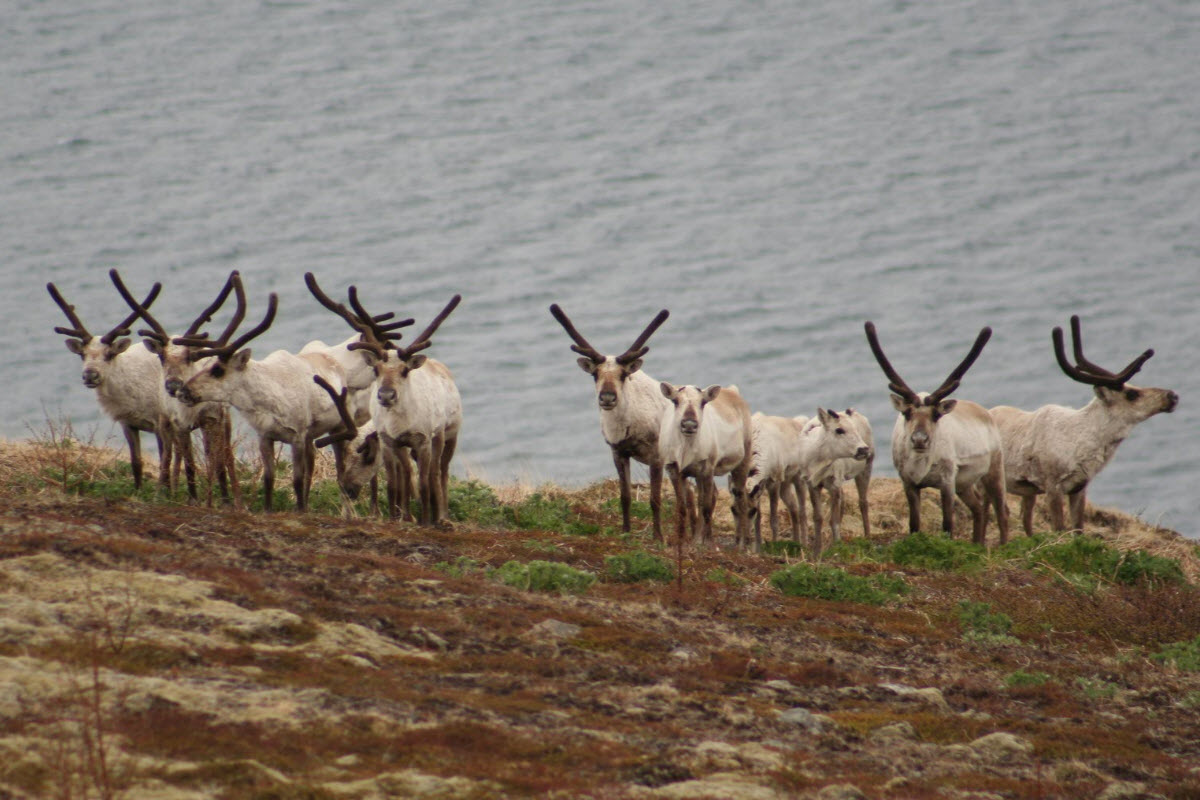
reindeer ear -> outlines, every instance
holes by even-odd
[[[583,357],[577,358],[577,363],[584,372],[594,375],[598,365],[589,358]]]
[[[893,393],[890,396],[891,402],[894,408],[901,413],[906,413],[906,411],[911,410],[911,403],[901,395]]]
[[[73,338],[69,338],[64,342],[67,349],[71,352],[77,355],[83,356],[83,343],[78,340]]]
[[[676,393],[676,389],[670,384],[666,382],[660,382],[660,389],[663,395],[668,399],[674,400]]]
[[[227,363],[230,370],[240,371],[245,369],[251,358],[251,350],[247,348],[239,351],[232,356]]]
[[[152,353],[161,357],[164,349],[161,343],[156,339],[147,338],[142,340],[144,347]]]
[[[1099,400],[1106,405],[1111,405],[1120,395],[1120,391],[1115,391],[1103,386],[1098,385],[1094,387],[1094,393]]]
[[[377,432],[373,432],[366,436],[363,442],[356,451],[362,455],[364,463],[369,464],[374,464],[379,454],[379,437]]]
[[[957,399],[947,399],[939,402],[936,406],[936,416],[939,418],[952,412],[957,403]]]
[[[423,354],[418,354],[411,357],[407,362],[407,366],[409,370],[414,370],[419,368],[426,363],[427,356]]]
[[[703,397],[702,399],[704,403],[710,402],[718,396],[721,390],[721,385],[711,385],[703,391]]]
[[[132,343],[132,339],[123,338],[112,343],[108,348],[106,355],[106,359],[111,359],[125,352]]]
[[[627,376],[638,371],[642,367],[643,363],[642,359],[637,359],[624,365],[624,369]]]

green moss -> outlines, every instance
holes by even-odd
[[[809,597],[820,599],[881,605],[907,592],[908,586],[903,580],[878,576],[867,578],[851,575],[838,568],[796,564],[770,575],[770,582],[783,593],[790,596]]]
[[[1015,644],[1020,641],[1008,634],[1013,624],[1011,617],[1002,613],[992,613],[990,604],[981,602],[963,601],[958,604],[958,618],[963,631],[963,639],[977,643],[997,645]]]
[[[1151,654],[1151,659],[1165,664],[1171,664],[1182,671],[1200,671],[1200,635],[1193,640],[1176,642],[1163,645],[1157,654]]]
[[[489,575],[493,579],[510,586],[529,591],[553,591],[565,594],[578,594],[587,590],[595,581],[596,577],[593,573],[575,569],[565,564],[539,560],[523,563],[514,560],[507,562],[500,567],[490,571]]]
[[[630,583],[648,580],[667,582],[674,578],[674,570],[669,562],[662,558],[643,551],[633,552],[605,557],[605,574],[607,580],[620,583]]]
[[[986,560],[986,551],[984,547],[964,540],[954,540],[944,535],[916,532],[898,541],[889,548],[888,555],[891,561],[899,565],[946,571],[974,571],[982,568]]]

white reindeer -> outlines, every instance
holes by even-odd
[[[623,532],[631,531],[631,491],[630,458],[648,466],[650,481],[650,502],[655,540],[662,543],[661,512],[661,495],[663,468],[658,442],[660,422],[671,403],[661,394],[658,381],[641,371],[643,357],[650,349],[644,344],[670,314],[663,308],[624,352],[615,356],[605,356],[588,343],[557,304],[552,304],[549,310],[575,343],[570,348],[582,356],[577,362],[581,369],[593,377],[599,409],[601,432],[610,447],[619,482]],[[682,495],[678,502],[683,505]]]
[[[973,541],[979,545],[985,542],[988,499],[996,508],[1001,544],[1008,538],[1008,515],[1004,495],[1005,476],[1003,452],[999,430],[987,409],[971,401],[948,399],[990,338],[991,328],[983,328],[967,356],[934,392],[918,394],[907,385],[888,361],[879,343],[873,323],[868,321],[865,325],[866,336],[877,361],[889,380],[892,403],[899,413],[893,431],[891,443],[893,461],[903,484],[909,508],[909,532],[920,531],[920,488],[936,488],[940,492],[944,531],[952,537],[954,530],[954,498],[956,494],[971,510],[973,518]],[[979,486],[987,495],[986,499],[980,495]]]
[[[1067,361],[1061,327],[1054,327],[1052,337],[1055,355],[1062,370],[1074,380],[1094,387],[1095,398],[1080,410],[1059,405],[1046,405],[1032,412],[1001,405],[989,410],[1001,431],[1008,491],[1020,496],[1023,527],[1028,535],[1032,533],[1035,496],[1045,493],[1053,528],[1064,531],[1063,497],[1068,497],[1072,529],[1082,531],[1087,485],[1113,457],[1118,447],[1135,425],[1161,412],[1172,413],[1180,400],[1176,392],[1160,388],[1140,388],[1127,382],[1155,352],[1148,349],[1116,374],[1088,361],[1083,355],[1079,316],[1071,316],[1071,324],[1075,365]]]
[[[799,480],[801,468],[799,438],[808,418],[804,416],[789,417],[771,416],[756,411],[751,417],[752,433],[752,456],[746,482],[748,512],[755,525],[755,540],[761,540],[761,517],[759,509],[762,494],[766,492],[769,503],[769,522],[773,542],[779,537],[778,508],[781,499],[788,509],[791,523],[791,539],[798,543],[809,536],[807,519],[804,508],[807,487]]]
[[[191,433],[197,429],[201,431],[210,480],[215,472],[221,496],[227,502],[230,498],[229,488],[232,483],[235,498],[239,496],[233,450],[231,420],[227,407],[219,403],[202,403],[190,406],[180,401],[176,395],[190,377],[203,369],[210,359],[194,359],[195,348],[174,344],[165,329],[128,290],[115,269],[110,271],[110,278],[127,304],[150,326],[150,330],[139,330],[145,348],[159,358],[163,380],[159,387],[164,395],[161,400],[166,426],[165,434],[173,440],[170,484],[174,487],[178,481],[181,462],[184,469],[189,496],[197,500],[194,458]],[[243,319],[245,311],[245,297],[238,271],[233,271],[215,300],[195,320],[181,336],[194,338],[224,303],[231,291],[236,291],[237,309],[217,343],[224,344]]]
[[[677,513],[677,541],[682,542],[688,516],[692,515],[684,498],[688,496],[686,482],[689,477],[696,481],[699,518],[695,527],[695,537],[700,546],[707,546],[712,540],[712,519],[717,493],[714,477],[729,474],[729,489],[734,502],[735,546],[744,548],[749,540],[749,515],[745,487],[752,456],[752,426],[749,408],[736,386],[723,387],[715,384],[702,390],[694,386],[676,386],[662,381],[659,391],[672,403],[661,418],[658,439],[661,460],[675,490]],[[761,536],[756,541],[756,549],[761,549]]]
[[[865,537],[870,535],[868,492],[874,456],[873,436],[869,421],[864,415],[849,408],[842,412],[818,408],[818,414],[805,425],[799,437],[798,444],[800,468],[798,477],[804,482],[811,500],[813,511],[813,529],[812,550],[821,553],[823,517],[821,506],[821,490],[830,493],[830,527],[832,541],[839,541],[844,502],[842,485],[853,478],[856,484]]]
[[[96,390],[97,400],[104,413],[120,425],[129,449],[131,467],[135,488],[141,488],[143,473],[140,432],[155,433],[160,461],[159,484],[166,487],[169,479],[168,467],[171,457],[171,438],[163,435],[163,410],[161,400],[162,371],[158,359],[144,348],[130,348],[129,327],[138,316],[137,311],[131,314],[102,336],[96,337],[89,333],[72,305],[68,304],[52,281],[46,288],[73,327],[56,327],[54,331],[66,336],[66,348],[81,358],[83,363],[82,380],[85,387]],[[141,305],[149,308],[162,288],[157,281]]]
[[[398,335],[378,323],[387,316],[371,317],[357,300],[355,287],[350,287],[351,301],[358,313],[357,320],[371,335],[349,346],[366,354],[376,373],[375,391],[371,400],[371,416],[390,467],[398,474],[405,456],[404,448],[410,449],[417,464],[420,507],[419,523],[423,525],[448,526],[448,489],[450,464],[455,452],[462,423],[462,406],[460,394],[450,371],[445,365],[418,352],[431,345],[431,336],[462,300],[457,294],[413,342],[404,348],[394,345]]]
[[[273,352],[260,361],[251,359],[251,350],[242,348],[270,326],[277,312],[278,297],[271,292],[267,314],[259,325],[230,343],[219,345],[205,338],[175,338],[173,343],[200,348],[193,353],[194,358],[215,357],[210,365],[189,379],[177,395],[185,403],[193,404],[208,401],[227,403],[238,409],[257,434],[263,467],[264,509],[272,511],[274,479],[274,442],[290,445],[293,465],[293,484],[297,508],[302,511],[307,509],[315,453],[312,440],[337,428],[342,420],[327,394],[313,383],[313,375],[320,375],[332,385],[343,386],[343,370],[332,358],[320,353],[297,355],[281,350]]]

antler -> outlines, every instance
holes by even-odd
[[[127,288],[116,269],[110,269],[110,278],[121,296],[138,317],[140,316],[151,326],[152,330],[138,330],[139,335],[154,339],[164,346],[169,343],[169,336],[161,324],[153,317],[145,306],[139,303]]]
[[[878,339],[875,327],[872,321],[867,321],[864,326],[867,339],[875,358],[889,380],[889,389],[902,397],[910,403],[916,404],[920,402],[917,393],[911,389],[894,368],[884,353]]]
[[[110,278],[122,296],[133,310],[130,315],[101,337],[101,342],[106,345],[110,345],[118,336],[126,336],[130,334],[129,326],[140,316],[144,313],[156,298],[161,290],[161,283],[155,282],[145,301],[138,303],[123,283],[116,269],[114,268],[109,271]]]
[[[605,356],[588,343],[586,339],[580,334],[562,309],[556,304],[552,304],[549,308],[550,312],[575,342],[570,349],[598,364],[605,362]]]
[[[433,334],[461,301],[461,295],[455,294],[439,314],[435,317],[421,334],[417,336],[409,346],[404,348],[397,347],[397,353],[405,360],[420,350],[425,349],[433,343],[429,340]]]
[[[51,296],[63,311],[74,328],[54,327],[55,332],[70,337],[79,339],[85,343],[93,337],[76,313],[73,305],[67,303],[53,282],[47,282],[47,289]]]
[[[333,300],[319,286],[313,273],[309,272],[304,275],[306,285],[315,299],[326,308],[339,316],[360,334],[360,342],[350,345],[349,349],[369,349],[381,358],[385,357],[383,351],[395,341],[401,338],[401,334],[392,332],[399,328],[411,325],[416,321],[412,318],[391,322],[386,325],[379,324],[396,316],[394,312],[372,315],[359,303],[356,286],[349,287],[349,298],[357,313],[351,311],[344,305]]]
[[[1073,348],[1076,364],[1071,366],[1066,357],[1062,329],[1056,326],[1052,331],[1052,339],[1056,358],[1062,370],[1072,379],[1082,383],[1114,389],[1121,389],[1129,378],[1140,370],[1146,361],[1155,354],[1153,349],[1148,349],[1132,361],[1118,373],[1113,373],[1089,361],[1083,356],[1080,317],[1073,314],[1071,321]]]
[[[216,356],[224,362],[251,340],[259,335],[270,327],[276,314],[278,303],[278,297],[273,291],[269,296],[268,310],[263,320],[254,328],[238,337],[234,342],[227,344],[219,340],[213,341],[206,338],[182,337],[176,337],[172,342],[182,345],[201,348],[191,355],[195,359]]]
[[[992,328],[985,326],[979,333],[970,351],[960,364],[956,367],[939,387],[928,395],[924,401],[926,405],[935,405],[959,387],[962,378],[978,357],[992,334]]]
[[[193,322],[184,333],[183,337],[198,337],[208,339],[207,334],[199,333],[201,327],[209,322],[216,311],[220,309],[231,291],[235,291],[236,308],[233,316],[223,332],[216,342],[224,344],[244,319],[246,310],[246,298],[239,271],[233,269],[227,279],[226,283],[216,298]]]
[[[885,355],[879,342],[874,324],[868,320],[864,326],[867,338],[875,358],[889,379],[889,388],[912,404],[936,405],[958,387],[962,378],[978,357],[992,334],[991,327],[985,327],[981,330],[968,354],[935,391],[928,394],[922,402],[917,395],[899,375]]]
[[[643,357],[650,349],[644,344],[669,316],[669,310],[662,309],[625,352],[614,359],[620,364],[624,365]]]
[[[324,447],[335,442],[352,440],[357,436],[358,430],[348,410],[348,389],[344,386],[339,393],[334,391],[333,387],[321,375],[314,375],[313,379],[315,383],[325,390],[330,396],[338,412],[343,424],[343,431],[332,433],[314,441],[315,447]]]

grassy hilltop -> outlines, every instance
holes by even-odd
[[[1047,532],[987,551],[931,533],[907,536],[903,494],[896,480],[876,479],[872,487],[873,538],[863,541],[855,502],[848,502],[843,541],[819,559],[779,544],[762,556],[723,551],[677,553],[652,544],[644,501],[633,534],[621,534],[615,481],[576,491],[454,482],[451,531],[341,515],[327,470],[314,492],[314,513],[266,515],[159,498],[152,486],[131,498],[127,470],[109,451],[54,438],[41,442],[0,443],[0,798],[576,798],[1200,798],[1200,553],[1194,543],[1115,511],[1089,509],[1086,537]],[[727,543],[731,530],[723,502],[717,532]],[[242,488],[248,501],[257,487],[247,469]],[[928,523],[941,520],[929,492]]]

